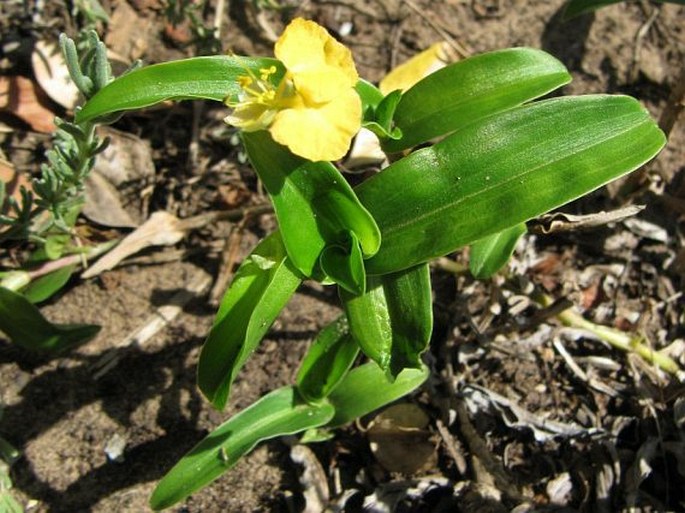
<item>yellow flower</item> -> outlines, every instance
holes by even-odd
[[[330,36],[326,30],[314,22],[298,18],[290,23],[276,43],[274,53],[287,69],[283,79],[276,87],[268,80],[276,71],[274,67],[259,70],[259,77],[252,74],[240,77],[241,94],[236,102],[226,102],[234,110],[224,121],[246,131],[268,129],[275,141],[286,146],[295,154],[312,161],[341,159],[349,149],[352,139],[359,130],[362,116],[361,101],[354,87],[359,80],[350,50]]]

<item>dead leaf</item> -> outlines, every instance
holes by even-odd
[[[567,472],[563,472],[548,482],[546,488],[546,492],[551,504],[566,506],[569,503],[573,489],[573,485],[570,474]]]
[[[134,61],[143,57],[148,47],[146,36],[151,33],[151,20],[141,16],[125,1],[118,2],[110,18],[109,29],[105,39],[106,44],[112,51],[128,60]]]
[[[299,444],[292,447],[290,456],[293,461],[304,468],[300,479],[306,506],[302,513],[316,513],[324,511],[329,501],[330,496],[326,473],[313,451],[304,445]]]
[[[34,130],[38,132],[49,133],[55,131],[56,127],[54,123],[55,114],[51,108],[49,98],[31,79],[18,75],[12,76],[0,76],[0,112],[7,112],[17,117],[26,123]]]
[[[540,234],[546,234],[575,231],[586,229],[590,229],[626,219],[635,215],[642,211],[646,207],[643,205],[631,205],[627,207],[607,212],[603,211],[592,214],[578,216],[561,212],[557,212],[543,215],[529,223],[529,231]]]
[[[85,182],[85,202],[82,213],[91,220],[104,226],[111,227],[127,227],[131,228],[139,225],[131,217],[127,211],[122,206],[119,193],[115,186],[105,178],[99,172],[91,172]]]
[[[98,157],[94,169],[96,170],[116,186],[133,180],[149,179],[154,177],[155,171],[150,144],[134,135],[123,132],[107,127],[102,127],[98,131],[98,137],[110,139],[107,147]]]
[[[429,422],[429,416],[418,406],[410,402],[389,407],[375,417],[369,426],[368,435],[372,452],[380,464],[388,471],[412,474],[435,465],[437,457],[434,444],[431,440],[431,433],[426,429]]]
[[[181,221],[174,215],[163,211],[159,211],[152,214],[148,220],[127,236],[111,251],[105,255],[92,266],[81,274],[84,279],[90,278],[114,267],[126,258],[148,247],[171,245],[175,244],[185,237],[186,231]]]
[[[646,238],[652,240],[665,243],[669,240],[668,231],[660,226],[642,219],[632,218],[634,219],[627,219],[624,223],[629,230],[640,237]]]
[[[220,184],[217,189],[217,191],[222,207],[231,208],[236,208],[248,202],[252,196],[252,193],[247,188],[242,185],[236,184]]]
[[[78,105],[81,98],[80,92],[72,80],[60,49],[56,43],[47,41],[39,41],[35,43],[31,58],[31,62],[35,78],[42,89],[51,99],[66,109],[72,110]]]
[[[135,136],[107,127],[101,127],[97,134],[102,138],[108,137],[109,141],[107,148],[97,158],[94,168],[86,182],[86,203],[83,210],[84,215],[94,221],[105,226],[116,227],[133,227],[138,226],[143,218],[142,204],[126,210],[118,188],[128,182],[141,182],[141,186],[154,177],[155,171],[150,144]]]

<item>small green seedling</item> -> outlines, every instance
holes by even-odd
[[[295,384],[275,390],[226,421],[181,459],[159,483],[150,501],[154,509],[167,508],[216,479],[258,443],[277,436],[338,427],[416,390],[429,376],[421,357],[430,340],[433,320],[428,262],[469,244],[473,249],[472,271],[479,277],[488,277],[505,263],[528,220],[588,193],[644,164],[656,155],[666,142],[663,134],[639,102],[627,96],[593,95],[535,100],[571,81],[569,73],[559,61],[541,50],[518,48],[482,54],[447,66],[407,87],[386,93],[358,78],[351,53],[312,21],[293,20],[275,45],[275,59],[231,56],[202,57],[148,66],[119,78],[93,96],[75,118],[81,124],[171,99],[205,99],[224,102],[232,109],[226,121],[240,129],[247,154],[271,198],[280,229],[262,240],[241,265],[223,299],[198,363],[198,386],[216,409],[227,406],[233,380],[304,279],[338,287],[344,315],[322,330],[302,362]],[[361,127],[374,131],[392,164],[353,188],[332,162],[343,157]]]

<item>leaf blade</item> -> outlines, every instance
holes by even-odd
[[[374,217],[381,231],[382,243],[379,252],[366,262],[368,274],[382,274],[406,268],[446,254],[481,238],[532,218],[575,199],[637,168],[652,158],[665,145],[665,137],[656,124],[636,100],[625,96],[589,95],[589,96],[557,98],[526,105],[474,123],[431,147],[419,150],[392,165],[357,187],[358,197]]]
[[[307,277],[322,278],[318,262],[322,252],[327,246],[346,246],[349,242],[349,232],[353,232],[358,241],[363,256],[367,258],[375,253],[380,245],[380,233],[373,218],[362,205],[345,179],[330,162],[311,162],[294,155],[284,147],[274,142],[266,131],[243,133],[243,139],[251,161],[272,199],[286,249],[295,266]],[[355,268],[355,262],[350,262],[350,268]]]
[[[279,60],[268,58],[258,58],[226,55],[224,56],[206,56],[161,63],[137,69],[116,79],[95,94],[76,114],[76,122],[81,123],[118,112],[146,107],[168,100],[201,99],[223,101],[228,97],[240,93],[237,77],[251,73],[259,76],[259,69],[276,65],[277,71],[273,78],[278,81],[283,75],[285,70]]]
[[[100,331],[100,326],[83,324],[54,324],[48,321],[30,301],[22,295],[0,286],[0,330],[6,334],[12,342],[28,350],[44,352],[60,352],[90,340]]]
[[[210,332],[200,354],[197,373],[198,387],[216,409],[223,409],[228,401],[231,385],[241,367],[254,350],[277,316],[300,284],[301,278],[287,258],[279,234],[276,232],[261,242],[239,268],[230,287],[224,297]]]
[[[328,396],[335,388],[348,372],[359,352],[359,347],[349,334],[349,329],[346,317],[342,316],[321,331],[303,359],[298,372],[296,381],[298,391],[307,401],[318,401]]]
[[[384,140],[383,147],[388,151],[397,152],[457,130],[481,118],[512,108],[541,96],[569,82],[572,78],[563,64],[555,58],[545,52],[530,48],[513,48],[478,55],[450,65],[427,76],[403,94],[394,112],[394,125],[401,130],[402,136],[399,140]]]
[[[358,295],[342,290],[340,294],[349,323],[350,333],[360,346],[366,355],[392,376],[396,376],[403,369],[409,367],[417,368],[421,366],[420,356],[427,347],[431,337],[433,324],[430,276],[428,265],[423,264],[412,268],[395,273],[371,277],[369,281],[369,288],[364,294]]]
[[[271,392],[218,427],[185,455],[159,482],[150,499],[152,509],[159,510],[169,507],[210,483],[232,467],[244,455],[262,441],[285,435],[293,434],[323,425],[333,417],[334,413],[333,407],[328,403],[308,404],[300,399],[293,387],[284,387]]]
[[[394,381],[390,382],[383,371],[374,363],[368,363],[352,370],[331,394],[328,399],[335,409],[335,414],[326,426],[330,428],[338,427],[367,414],[408,394],[423,384],[429,376],[429,370],[425,365],[418,369],[406,369],[400,373]]]
[[[476,241],[472,244],[469,259],[469,269],[473,276],[478,279],[485,279],[491,277],[505,265],[511,256],[517,243],[520,238],[527,230],[525,223],[521,223]]]

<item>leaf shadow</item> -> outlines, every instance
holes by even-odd
[[[85,511],[111,493],[137,483],[158,480],[178,459],[206,434],[206,430],[197,427],[202,401],[195,389],[194,372],[189,372],[186,363],[190,354],[202,341],[198,338],[192,338],[152,353],[133,348],[125,354],[117,366],[100,380],[93,379],[93,366],[102,355],[81,358],[79,365],[67,368],[59,366],[31,380],[21,391],[22,400],[18,404],[6,407],[3,413],[2,433],[19,448],[27,444],[85,406],[101,401],[105,415],[127,429],[132,425],[134,412],[147,401],[159,396],[160,401],[155,420],[156,424],[165,434],[126,449],[124,465],[108,461],[94,468],[62,490],[58,490],[39,476],[27,458],[20,459],[13,467],[13,485],[33,498],[44,502],[49,512],[66,512]],[[106,440],[102,439],[90,444],[105,447]],[[35,420],[27,426],[26,419]],[[183,395],[191,398],[184,402]]]
[[[585,14],[567,21],[563,19],[565,5],[562,5],[547,23],[541,37],[541,48],[557,58],[571,71],[583,73],[582,64],[586,50],[587,39],[595,18],[595,13]]]

